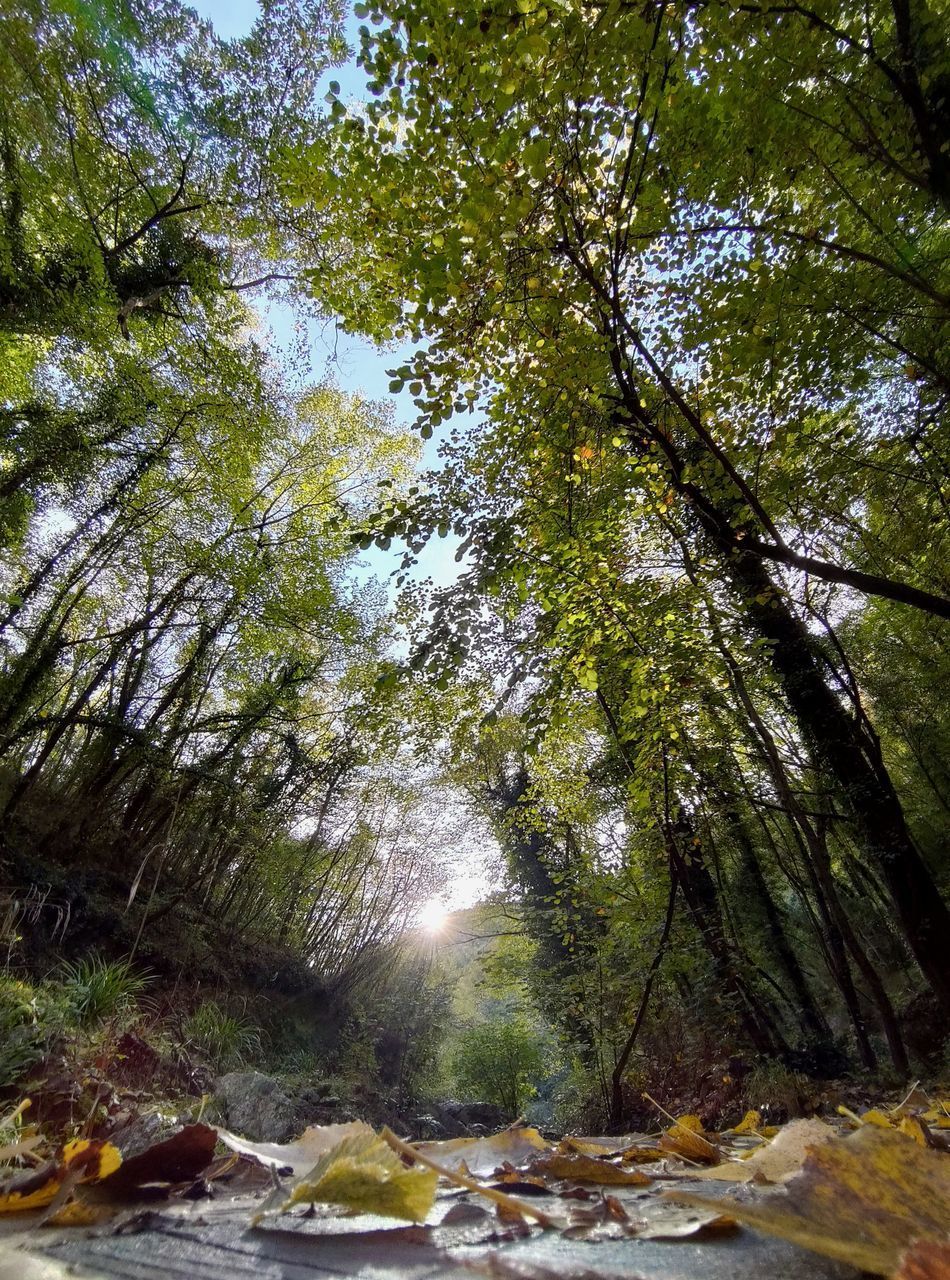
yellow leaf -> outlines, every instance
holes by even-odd
[[[673,1198],[728,1214],[751,1226],[860,1269],[889,1277],[898,1267],[903,1251],[915,1241],[945,1242],[950,1214],[950,1165],[945,1154],[926,1149],[897,1131],[866,1123],[845,1139],[838,1138],[810,1151],[799,1175],[758,1202],[737,1202],[673,1192]]]
[[[687,1114],[677,1119],[675,1128],[688,1130],[693,1133],[704,1134],[704,1128],[699,1116],[695,1114]]]
[[[927,1138],[921,1123],[914,1117],[905,1116],[901,1118],[898,1128],[900,1132],[911,1138],[921,1146],[927,1147]]]
[[[62,1206],[44,1221],[43,1225],[59,1227],[96,1225],[115,1215],[116,1206],[101,1204],[93,1204],[85,1200],[73,1199]]]
[[[359,1212],[373,1213],[418,1222],[425,1219],[434,1202],[437,1174],[427,1169],[408,1168],[384,1140],[371,1131],[367,1134],[358,1134],[345,1139],[321,1157],[311,1171],[296,1182],[278,1209],[282,1213],[295,1204],[316,1202],[337,1205]]]
[[[761,1125],[761,1117],[759,1112],[754,1110],[749,1110],[745,1114],[742,1120],[732,1131],[735,1134],[756,1133]]]
[[[690,1160],[706,1163],[717,1163],[720,1158],[717,1148],[702,1134],[702,1127],[697,1116],[686,1116],[679,1120],[659,1138],[659,1145],[661,1150],[684,1157]]]
[[[622,1151],[621,1158],[624,1163],[646,1163],[655,1162],[661,1159],[664,1153],[659,1147],[651,1147],[632,1145]]]
[[[887,1115],[877,1109],[870,1109],[859,1117],[862,1124],[871,1124],[883,1128],[890,1128],[894,1127],[892,1122]]]
[[[35,1170],[16,1174],[0,1186],[0,1213],[17,1212],[46,1207],[53,1202],[68,1176],[74,1182],[94,1182],[106,1177],[117,1169],[121,1163],[121,1154],[116,1147],[107,1142],[77,1139],[66,1144],[58,1161],[48,1163]]]
[[[17,1212],[46,1207],[55,1197],[61,1184],[62,1176],[58,1166],[50,1164],[28,1174],[17,1177],[0,1189],[0,1213]]]
[[[62,1153],[62,1163],[69,1170],[82,1170],[78,1181],[86,1183],[103,1179],[116,1171],[122,1163],[121,1152],[112,1143],[80,1139],[75,1139],[66,1144]]]

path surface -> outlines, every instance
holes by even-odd
[[[40,1229],[23,1214],[0,1222],[0,1280],[64,1280],[65,1276],[105,1280],[326,1280],[352,1277],[361,1280],[550,1280],[857,1280],[862,1273],[746,1228],[676,1240],[638,1239],[577,1240],[536,1228],[522,1238],[464,1195],[440,1195],[427,1224],[418,1228],[367,1215],[351,1217],[284,1217],[265,1229],[249,1226],[260,1201],[246,1195],[150,1208],[129,1208],[106,1227],[62,1230]],[[622,1198],[629,1207],[636,1203],[637,1195],[626,1191]],[[450,1210],[457,1225],[440,1225]],[[704,1182],[703,1193],[717,1192]]]

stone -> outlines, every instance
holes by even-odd
[[[299,1135],[300,1123],[298,1107],[278,1080],[257,1071],[230,1072],[214,1082],[214,1099],[225,1126],[238,1134],[254,1141],[273,1142],[287,1142]]]

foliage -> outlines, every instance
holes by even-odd
[[[587,1071],[613,1124],[623,1124],[633,1081],[678,1077],[693,1062],[709,1087],[729,1059],[830,1073],[846,1054],[869,1071],[886,1055],[898,1075],[937,1052],[950,1015],[946,683],[949,263],[946,15],[928,4],[654,5],[521,2],[509,14],[464,0],[379,0],[357,7],[369,102],[346,106],[334,81],[320,110],[316,82],[344,53],[336,0],[268,0],[247,37],[225,42],[177,0],[96,7],[31,0],[3,17],[0,96],[0,811],[11,868],[42,860],[108,877],[126,907],[129,948],[173,921],[191,921],[189,965],[205,965],[204,938],[233,938],[272,975],[269,946],[295,954],[313,987],[351,1015],[339,1060],[371,1062],[393,1096],[415,1098],[448,1020],[446,987],[428,961],[404,950],[418,903],[439,887],[454,798],[505,857],[510,987]],[[418,476],[419,445],[396,428],[391,410],[274,359],[258,306],[277,301],[405,349],[389,385],[415,402],[419,439],[440,439],[440,469]],[[354,573],[359,550],[401,548],[395,609]],[[84,1019],[137,994],[91,970],[70,978]],[[213,1057],[244,1053],[226,1012],[206,1007],[193,1030]],[[441,588],[410,573],[430,538],[456,551],[457,580]],[[933,1001],[933,1045],[911,1037],[908,1011]]]
[[[137,967],[129,960],[109,961],[98,955],[63,963],[61,970],[62,991],[73,1010],[80,1025],[90,1025],[128,1014],[145,993],[155,976]]]
[[[447,753],[507,852],[514,894],[537,945],[536,988],[601,1079],[617,1124],[630,1057],[650,1040],[656,1008],[694,1010],[710,990],[699,1035],[718,1033],[721,1051],[779,1056],[834,1043],[844,1017],[862,1065],[877,1064],[872,1021],[898,1073],[910,1069],[896,1004],[921,981],[950,1015],[946,856],[930,838],[933,864],[923,858],[917,832],[946,822],[939,728],[922,736],[876,711],[863,682],[895,667],[881,658],[908,626],[928,671],[908,675],[924,705],[944,648],[946,521],[937,475],[946,452],[947,282],[944,20],[925,7],[804,8],[523,5],[509,15],[462,2],[448,15],[425,0],[382,0],[366,7],[360,47],[372,102],[349,110],[331,91],[334,132],[282,164],[287,193],[319,209],[348,251],[311,282],[355,330],[417,346],[392,373],[391,390],[413,396],[422,437],[441,435],[444,466],[419,492],[383,501],[363,540],[406,540],[405,569],[430,537],[454,535],[463,567],[451,590],[407,589],[404,609],[415,630],[407,675],[440,692],[464,676],[495,709],[458,716]],[[826,986],[837,1001],[832,1026],[821,1005]]]
[[[452,1065],[459,1089],[467,1096],[498,1106],[512,1119],[522,1115],[527,1104],[535,1094],[538,1080],[545,1071],[546,1061],[545,1047],[539,1028],[524,1017],[501,1012],[492,1019],[466,1027],[457,1040]]]
[[[25,1077],[34,1066],[47,1056],[74,1019],[73,1007],[60,991],[46,985],[33,985],[5,975],[0,977],[0,1087],[5,1088]]]
[[[228,1012],[213,1000],[204,1000],[182,1024],[182,1035],[185,1046],[192,1048],[210,1063],[212,1068],[219,1073],[236,1069],[261,1054],[261,1034],[247,1018]]]

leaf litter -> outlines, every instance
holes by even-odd
[[[310,1127],[292,1144],[261,1144],[199,1122],[157,1135],[146,1127],[110,1135],[110,1141],[79,1139],[53,1150],[28,1126],[0,1155],[0,1212],[35,1214],[32,1224],[122,1230],[134,1203],[164,1197],[172,1214],[175,1202],[215,1198],[247,1213],[247,1228],[299,1232],[311,1227],[368,1240],[381,1232],[374,1219],[396,1218],[417,1225],[403,1228],[399,1238],[449,1249],[473,1245],[502,1246],[537,1232],[550,1232],[572,1241],[701,1239],[749,1227],[895,1280],[946,1280],[950,1272],[950,1165],[944,1143],[950,1124],[950,1105],[913,1090],[895,1107],[842,1112],[829,1123],[818,1119],[794,1121],[775,1131],[751,1111],[731,1131],[707,1133],[696,1115],[674,1117],[656,1136],[546,1138],[522,1123],[488,1137],[414,1143],[360,1122]],[[703,1181],[740,1184],[737,1198],[701,1194]]]

